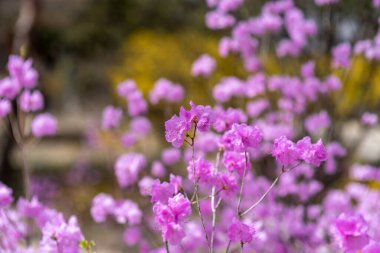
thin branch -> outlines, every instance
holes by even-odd
[[[238,199],[237,211],[237,215],[241,216],[240,215],[240,209],[242,198],[243,193],[244,189],[244,184],[247,171],[248,163],[248,155],[246,151],[245,152],[245,165],[243,175],[241,186]]]

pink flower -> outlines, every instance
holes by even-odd
[[[21,57],[16,55],[10,55],[9,58],[7,67],[10,74],[13,79],[17,82],[19,86],[29,89],[30,89],[36,86],[38,77],[38,74],[36,70],[32,68],[32,61],[31,59],[25,60]]]
[[[5,99],[0,99],[0,118],[4,118],[5,117],[11,112],[12,108],[12,106],[9,100]]]
[[[110,105],[107,105],[103,111],[102,120],[102,129],[106,130],[113,129],[118,127],[122,118],[122,110],[119,108],[114,107]]]
[[[171,184],[166,182],[163,182],[162,185],[158,179],[154,181],[151,187],[151,202],[154,203],[156,202],[167,203],[168,199],[173,196],[175,191],[175,187]]]
[[[166,170],[163,164],[159,161],[153,161],[151,168],[151,172],[153,176],[159,177],[163,177],[165,174]]]
[[[321,112],[313,114],[307,117],[304,124],[308,132],[313,134],[318,132],[329,127],[331,123],[330,117],[326,111],[321,111]]]
[[[257,148],[260,143],[262,139],[262,134],[259,128],[255,126],[249,126],[245,124],[233,124],[231,129],[224,134],[221,139],[221,145],[228,151],[244,152],[249,148]]]
[[[129,153],[127,154],[121,155],[116,161],[114,166],[115,172],[119,185],[124,188],[129,186],[137,182],[139,172],[146,166],[146,161],[145,156],[139,153]]]
[[[19,100],[19,104],[22,111],[27,112],[34,112],[43,109],[44,105],[44,101],[41,92],[37,91],[32,92],[28,90],[26,90],[20,95]]]
[[[338,68],[336,67],[348,68],[350,65],[350,59],[351,45],[348,43],[342,43],[333,48],[332,53],[333,58],[332,63],[333,67]]]
[[[179,162],[181,158],[181,152],[179,149],[175,148],[169,148],[162,151],[161,158],[165,165],[169,165],[170,166],[175,164]]]
[[[334,234],[338,244],[341,248],[348,252],[355,252],[359,251],[365,247],[369,242],[369,237],[367,233],[368,231],[368,224],[361,215],[355,214],[342,213],[334,223],[334,227],[336,230],[335,234]]]
[[[193,76],[201,76],[206,77],[210,75],[214,71],[216,66],[216,62],[214,58],[213,58],[207,54],[203,54],[193,63],[191,72]]]
[[[153,207],[153,211],[155,218],[156,223],[159,225],[164,241],[167,241],[171,244],[175,245],[179,244],[185,235],[184,227],[184,222],[188,219],[191,214],[191,208],[190,201],[181,194],[180,193],[169,199],[167,205],[160,202],[155,203]]]
[[[12,193],[12,189],[8,187],[0,182],[0,210],[10,205],[13,201]]]
[[[36,116],[33,120],[31,124],[32,132],[33,135],[38,138],[46,136],[51,136],[55,134],[57,130],[57,122],[56,118],[52,115],[48,113],[44,113]]]
[[[361,119],[361,123],[364,125],[372,126],[376,124],[377,124],[378,120],[378,116],[377,115],[373,113],[366,112],[362,115]]]
[[[295,143],[290,140],[288,140],[286,136],[281,136],[277,138],[276,138],[274,142],[274,145],[272,150],[272,154],[276,159],[282,166],[288,166],[292,164],[297,160],[300,158],[301,153],[299,149],[295,144]]]
[[[109,195],[108,194],[100,193],[92,200],[91,215],[92,217],[97,223],[104,222],[109,214],[111,214],[115,207],[115,202],[113,198]]]
[[[217,30],[218,29],[224,29],[230,27],[235,24],[235,18],[231,15],[215,10],[217,11],[212,11],[207,13],[206,18],[206,25],[211,29]]]
[[[212,182],[213,176],[212,178],[213,167],[212,163],[204,159],[200,158],[199,157],[196,161],[195,159],[195,165],[191,160],[187,168],[189,181],[190,180],[194,182],[194,181],[198,181],[198,180],[203,183],[208,183]]]
[[[250,243],[253,239],[255,232],[254,228],[243,223],[239,220],[235,218],[234,218],[231,225],[228,227],[227,234],[229,238],[232,242],[235,242]]]
[[[301,153],[300,158],[301,158],[307,163],[311,164],[315,166],[320,166],[321,161],[326,161],[327,157],[327,153],[325,148],[321,140],[318,140],[318,142],[314,144],[311,144],[311,142],[310,137],[304,137],[302,140],[298,141],[296,145],[298,149],[299,149]]]
[[[5,78],[0,80],[0,97],[3,97],[12,100],[17,96],[21,89],[20,84],[19,86],[18,82],[11,78],[7,77]]]
[[[165,100],[172,103],[176,102],[180,102],[184,97],[184,91],[181,85],[172,83],[170,80],[163,78],[158,79],[154,85],[154,86],[149,95],[149,98],[152,104],[156,104],[161,100]]]

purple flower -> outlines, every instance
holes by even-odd
[[[230,27],[235,24],[236,21],[234,17],[231,15],[215,10],[217,11],[212,11],[207,13],[206,18],[206,24],[208,28],[215,30],[220,29],[224,29]]]
[[[165,122],[165,137],[168,142],[172,143],[173,146],[177,148],[181,146],[185,139],[185,133],[191,129],[192,123],[196,124],[199,131],[208,131],[214,120],[212,108],[209,106],[196,105],[192,102],[190,102],[191,107],[190,112],[181,107],[179,117],[175,114],[172,118]]]
[[[131,246],[136,245],[142,239],[141,232],[139,227],[129,227],[127,228],[126,228],[123,234],[123,241],[127,244],[125,245]]]
[[[164,150],[163,150],[161,154],[161,158],[165,165],[166,165],[170,166],[175,164],[179,162],[181,158],[181,152],[179,149],[175,148],[169,148]]]
[[[229,172],[233,172],[235,171],[241,176],[243,175],[245,167],[246,167],[245,154],[242,152],[226,151],[225,153],[224,151],[223,162]],[[247,169],[249,169],[250,165],[249,159],[247,162]]]
[[[228,12],[233,11],[240,7],[244,2],[244,0],[220,0],[217,6],[217,9],[223,12]]]
[[[368,231],[368,224],[361,215],[355,214],[343,213],[334,221],[334,228],[336,229],[335,236],[339,247],[348,252],[356,252],[361,250],[365,246],[369,243],[369,237],[367,233]]]
[[[135,134],[137,134],[143,136],[147,135],[151,130],[151,122],[145,117],[135,117],[137,118],[133,118],[130,124],[131,131]]]
[[[115,202],[113,198],[109,195],[108,194],[100,193],[92,200],[91,215],[95,222],[100,223],[100,222],[104,222],[109,214],[111,214],[115,207]]]
[[[302,140],[298,141],[296,145],[299,150],[300,150],[301,154],[301,158],[307,163],[311,164],[315,166],[320,166],[321,161],[326,161],[327,157],[327,153],[325,148],[321,140],[314,144],[311,144],[311,142],[310,137],[304,137]]]
[[[157,80],[154,86],[149,95],[149,98],[152,104],[156,104],[161,100],[165,100],[169,102],[180,102],[184,97],[184,91],[181,85],[172,83],[170,80],[164,78],[160,78],[162,79]]]
[[[163,182],[162,185],[158,179],[154,181],[151,187],[151,202],[154,203],[156,202],[167,203],[168,199],[173,196],[175,191],[175,187],[173,185],[166,182]]]
[[[12,100],[17,96],[21,89],[20,85],[14,79],[7,77],[5,78],[0,80],[0,97],[3,97]]]
[[[378,120],[378,116],[377,115],[373,113],[366,112],[362,115],[361,119],[361,123],[364,125],[372,126],[376,124],[377,124]]]
[[[282,166],[288,166],[292,164],[297,160],[300,158],[301,152],[297,146],[296,147],[295,143],[290,140],[288,140],[285,136],[281,136],[277,138],[276,138],[274,142],[274,145],[272,150],[272,154],[276,159]]]
[[[119,108],[114,107],[110,105],[107,105],[103,111],[102,118],[102,129],[107,130],[116,128],[119,126],[122,116],[122,110]]]
[[[350,65],[350,59],[351,45],[348,43],[342,43],[335,47],[332,51],[333,61],[332,59],[332,64],[336,69],[337,67],[348,68]]]
[[[235,218],[234,218],[230,226],[228,227],[227,234],[230,240],[234,242],[250,243],[253,239],[253,237],[255,233],[254,228],[248,225],[243,223],[239,220]]]
[[[208,183],[212,182],[213,177],[212,172],[213,174],[213,167],[212,163],[204,159],[200,158],[199,157],[196,161],[195,159],[195,165],[191,160],[187,168],[189,181],[190,180],[194,182],[194,181],[198,181],[198,180],[203,183]]]
[[[181,176],[176,176],[172,174],[170,174],[170,183],[174,188],[174,193],[176,194],[182,189],[183,185],[183,181]]]
[[[44,113],[36,116],[33,120],[31,124],[32,132],[33,135],[38,138],[46,136],[51,136],[55,134],[57,130],[57,119],[52,115],[48,113]]]
[[[39,244],[39,252],[52,252],[57,253],[61,252],[74,253],[80,253],[79,242],[83,239],[83,235],[78,225],[76,217],[72,216],[67,223],[63,219],[60,221],[55,220],[48,223],[43,227],[42,232],[43,237]]]
[[[216,67],[216,60],[207,54],[203,54],[193,63],[191,71],[193,76],[201,76],[206,77],[210,75],[214,71]]]
[[[13,201],[12,193],[12,189],[8,187],[0,182],[0,210],[10,205]]]
[[[254,118],[258,116],[266,109],[270,106],[270,105],[267,99],[259,99],[248,103],[247,106],[247,113],[250,117]]]
[[[12,106],[9,100],[5,99],[0,99],[0,118],[4,118],[5,117],[11,112],[12,108]]]
[[[133,132],[127,132],[122,135],[121,140],[122,145],[126,148],[128,148],[132,146],[136,143],[137,139],[136,133],[135,135]]]
[[[159,177],[163,177],[165,174],[166,170],[162,163],[159,161],[153,161],[151,168],[151,172],[153,176]]]
[[[145,176],[140,180],[138,184],[140,193],[143,196],[150,196],[151,194],[151,192],[152,186],[155,181],[154,179],[148,176]]]
[[[327,112],[325,111],[321,111],[321,112],[313,114],[307,117],[304,124],[308,132],[313,134],[318,132],[319,131],[327,128],[330,126],[331,122],[330,118]]]
[[[115,163],[114,167],[118,182],[120,186],[124,188],[129,186],[137,182],[139,172],[146,166],[146,161],[145,156],[139,153],[129,153],[119,156]]]
[[[133,226],[134,225],[140,224],[142,216],[142,211],[141,211],[136,203],[130,200],[118,200],[120,201],[116,201],[116,202],[113,209],[112,210],[112,214],[115,218],[116,221],[120,224],[124,224],[128,222],[128,224]]]
[[[156,222],[159,226],[162,233],[163,239],[173,245],[179,244],[185,235],[185,232],[183,227],[184,223],[189,217],[191,214],[191,208],[190,201],[186,198],[180,193],[169,199],[167,205],[160,202],[155,203],[153,207],[153,211],[155,218]]]
[[[19,100],[19,104],[22,111],[27,112],[34,112],[43,109],[44,105],[44,101],[41,92],[37,91],[32,92],[28,90],[26,90],[20,95]]]
[[[7,67],[10,74],[13,79],[17,82],[19,86],[29,89],[30,89],[36,86],[38,77],[38,74],[36,70],[32,68],[32,61],[31,59],[25,60],[21,57],[16,55],[10,55],[9,58]]]
[[[259,128],[255,126],[249,126],[245,124],[233,124],[231,130],[225,132],[221,139],[221,145],[228,151],[244,152],[249,148],[257,148],[262,140],[262,134]]]

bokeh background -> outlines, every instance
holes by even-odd
[[[201,104],[213,104],[211,88],[224,76],[235,75],[242,78],[247,76],[239,59],[231,56],[223,60],[217,56],[218,40],[225,32],[212,32],[205,27],[204,19],[207,9],[204,0],[0,0],[0,76],[6,75],[6,63],[10,53],[20,53],[18,24],[26,15],[29,28],[21,39],[27,45],[20,50],[34,61],[34,65],[40,74],[39,86],[46,97],[48,109],[58,117],[59,131],[56,137],[44,140],[31,150],[30,159],[33,170],[33,191],[45,201],[54,203],[63,212],[78,214],[88,239],[102,238],[98,251],[105,247],[111,252],[120,252],[122,228],[116,226],[108,234],[100,233],[103,225],[94,226],[89,215],[89,207],[92,197],[99,191],[111,192],[120,196],[127,194],[118,190],[112,173],[112,164],[115,157],[124,151],[112,135],[101,133],[99,129],[101,113],[105,105],[112,103],[122,105],[115,93],[114,89],[118,83],[128,78],[135,79],[139,87],[146,96],[156,80],[163,77],[183,85],[186,91],[185,105],[191,100]],[[328,6],[328,10],[315,7],[313,1],[293,1],[304,10],[307,17],[315,19],[320,29],[319,36],[313,39],[305,55],[298,59],[286,58],[279,60],[274,54],[274,44],[268,39],[267,47],[260,52],[264,70],[271,74],[297,74],[302,63],[311,58],[315,58],[317,75],[325,76],[330,70],[326,67],[330,59],[329,53],[333,46],[344,40],[353,42],[361,38],[372,38],[377,30],[379,13],[371,7],[371,1],[361,1],[359,9],[354,12],[358,0],[346,0],[337,6]],[[343,91],[335,96],[329,112],[341,125],[343,140],[351,150],[351,159],[380,165],[380,130],[375,128],[369,131],[362,128],[356,119],[366,110],[378,113],[380,97],[380,65],[355,56],[349,72],[337,72],[344,84]],[[18,152],[10,138],[2,131],[0,147],[0,179],[21,194],[21,165]],[[163,122],[178,110],[178,105],[160,105],[152,109],[149,116],[155,124],[155,129],[146,141],[138,145],[151,160],[160,156],[159,149],[168,146],[164,139]],[[218,70],[209,78],[193,78],[190,72],[192,62],[205,51],[218,60]],[[248,1],[247,7],[237,15],[244,17],[257,14],[263,1]],[[239,104],[240,101],[232,100],[230,105]],[[342,180],[330,179],[339,184]]]

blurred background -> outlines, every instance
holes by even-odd
[[[30,159],[33,170],[33,192],[47,203],[63,195],[68,202],[54,203],[58,209],[77,214],[85,225],[89,239],[108,236],[110,240],[103,240],[107,245],[99,245],[117,253],[122,246],[119,236],[123,229],[114,225],[116,237],[111,231],[109,235],[96,233],[103,226],[98,224],[95,230],[90,226],[89,205],[93,196],[100,191],[114,192],[116,187],[112,172],[113,159],[124,150],[111,137],[98,132],[102,110],[106,104],[121,104],[115,93],[115,88],[118,83],[128,78],[134,79],[146,97],[158,78],[164,77],[183,85],[186,91],[185,105],[191,100],[201,104],[213,104],[211,89],[224,76],[235,75],[242,78],[248,76],[238,58],[233,56],[223,59],[218,58],[218,40],[229,32],[212,32],[205,27],[204,19],[207,9],[203,0],[56,0],[0,0],[0,76],[6,75],[6,65],[9,54],[20,53],[20,44],[28,43],[24,50],[27,56],[33,58],[35,68],[40,72],[39,86],[46,98],[47,109],[58,117],[59,131],[56,137],[44,140],[31,150]],[[274,43],[269,42],[266,50],[261,53],[265,71],[271,74],[298,74],[301,64],[312,58],[316,59],[317,74],[323,76],[331,71],[325,67],[330,60],[328,53],[332,47],[343,40],[353,42],[361,38],[372,38],[378,30],[377,18],[380,14],[371,7],[371,1],[362,1],[359,11],[353,12],[358,0],[347,0],[338,6],[319,8],[311,1],[293,1],[305,11],[307,17],[316,20],[320,28],[319,36],[311,41],[309,51],[300,59],[286,58],[279,61],[274,54]],[[349,73],[336,72],[344,81],[343,92],[334,97],[338,106],[332,109],[331,115],[338,116],[345,126],[347,142],[359,146],[355,159],[370,162],[375,165],[380,164],[380,144],[380,131],[376,129],[369,131],[363,130],[354,118],[361,114],[365,108],[377,112],[379,107],[380,89],[380,70],[378,65],[356,56]],[[21,165],[18,152],[11,140],[5,133],[1,133],[0,160],[0,179],[21,194]],[[149,159],[158,158],[161,145],[167,147],[164,137],[163,121],[179,110],[177,106],[160,105],[150,110],[150,117],[156,124],[152,136],[145,143],[139,144]],[[218,70],[209,78],[193,78],[190,72],[192,62],[205,51],[218,60]],[[247,1],[246,12],[238,13],[241,18],[258,14],[262,1]],[[240,102],[232,101],[232,105]]]

